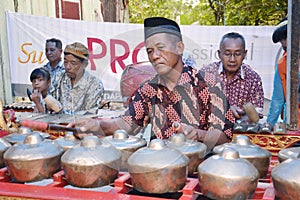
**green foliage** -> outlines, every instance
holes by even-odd
[[[143,23],[143,20],[148,17],[159,16],[169,18],[175,20],[183,25],[197,24],[202,25],[269,25],[276,25],[283,17],[287,16],[287,10],[288,2],[284,0],[197,0],[155,0],[129,0],[130,22],[133,23]]]
[[[287,8],[288,4],[287,1],[277,0],[249,0],[241,1],[235,0],[233,5],[230,7],[228,7],[228,11],[225,15],[227,19],[228,25],[275,25],[283,18],[287,15]],[[239,10],[241,12],[235,12]]]
[[[180,16],[181,10],[182,1],[176,0],[178,1],[154,0],[130,0],[129,2],[130,22],[133,23],[143,23],[144,18],[158,16],[169,18],[175,20]]]

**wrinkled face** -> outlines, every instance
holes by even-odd
[[[181,56],[180,56],[183,52],[183,44],[182,42],[178,40],[176,36],[164,33],[158,33],[146,39],[145,43],[148,56],[149,60],[159,75],[165,75],[167,74],[177,66],[180,61],[181,63]]]
[[[46,80],[46,79],[42,77],[38,77],[38,78],[32,80],[32,86],[34,90],[37,90],[42,93],[42,92],[47,91],[50,85],[50,80]]]
[[[284,51],[288,50],[287,49],[287,40],[285,39],[281,39],[280,42]]]
[[[59,61],[61,59],[62,49],[58,49],[55,42],[47,42],[46,45],[45,51],[47,59],[50,61],[48,62],[52,62]]]
[[[83,73],[84,69],[87,65],[88,64],[84,62],[80,62],[82,61],[71,54],[69,54],[64,56],[64,65],[66,73],[70,78],[75,80],[77,76],[80,77]]]
[[[224,69],[227,74],[233,74],[237,72],[241,66],[244,59],[247,53],[247,51],[244,46],[242,40],[239,38],[225,38],[218,51],[219,56],[223,64]]]

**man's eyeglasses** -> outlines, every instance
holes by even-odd
[[[243,56],[245,52],[243,51],[239,51],[232,53],[233,52],[224,51],[226,52],[221,52],[222,55],[227,58],[232,58],[230,57],[234,56],[234,58],[239,58]]]

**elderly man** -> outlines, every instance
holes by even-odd
[[[242,117],[245,113],[243,107],[246,103],[250,102],[254,106],[258,113],[262,115],[264,99],[264,95],[261,78],[251,67],[243,62],[243,61],[247,54],[246,46],[244,37],[238,33],[232,32],[224,35],[221,40],[219,46],[218,55],[221,61],[212,63],[202,68],[203,70],[214,74],[220,78],[224,85],[225,89],[225,93],[227,97],[232,110],[236,118]]]
[[[107,135],[111,134],[118,129],[123,129],[130,133],[136,133],[142,127],[149,122],[151,123],[153,138],[165,139],[174,133],[181,132],[185,134],[188,139],[193,139],[201,141],[208,145],[209,149],[216,145],[231,141],[234,118],[220,84],[215,80],[213,76],[201,73],[194,68],[187,65],[182,62],[182,55],[184,50],[184,46],[180,29],[177,23],[171,20],[161,17],[145,18],[144,25],[144,33],[146,50],[150,61],[157,72],[156,76],[142,84],[135,94],[125,114],[117,118],[96,120],[90,119],[81,119],[69,124],[70,127],[78,126],[80,131],[85,132],[91,132],[95,134],[103,134]],[[211,82],[206,84],[205,80],[209,80]]]
[[[51,38],[46,40],[45,51],[46,56],[49,62],[43,67],[47,68],[50,72],[51,78],[51,83],[50,87],[48,91],[53,97],[57,97],[57,95],[59,83],[65,71],[61,55],[62,55],[62,44],[61,40],[55,38]]]
[[[86,68],[88,64],[89,54],[87,47],[80,43],[76,42],[66,46],[64,52],[64,59],[65,73],[62,78],[60,82],[58,94],[57,98],[63,106],[63,112],[67,114],[72,114],[81,111],[85,111],[99,108],[103,96],[104,90],[103,84],[101,80],[96,77],[91,75],[85,68]]]

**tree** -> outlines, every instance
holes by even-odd
[[[175,1],[175,0],[146,0],[148,1],[142,0],[130,0],[129,2],[130,22],[133,23],[143,23],[144,18],[158,16],[169,18],[174,20],[178,20],[178,17],[180,17],[182,4],[182,0]]]
[[[206,25],[256,25],[254,26],[263,25],[275,25],[283,18],[287,15],[287,10],[288,2],[280,0],[197,0],[184,1],[182,0],[167,0],[169,1],[161,0],[129,0],[130,20],[131,23],[143,23],[144,18],[155,16],[160,16],[170,18],[178,22],[183,25],[195,24]]]
[[[275,25],[283,18],[287,16],[287,12],[288,2],[280,0],[246,0],[242,1],[238,0],[234,0],[229,4],[228,8],[226,7],[228,11],[226,14],[228,25],[256,25],[254,26],[263,25]]]

